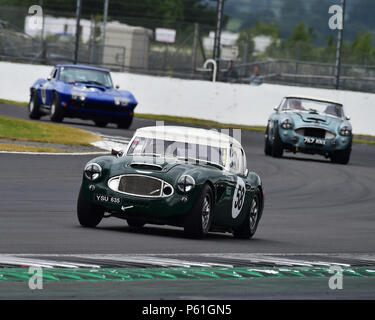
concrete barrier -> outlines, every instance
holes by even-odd
[[[131,91],[139,102],[136,112],[164,115],[191,117],[227,123],[245,125],[265,125],[268,118],[274,107],[278,105],[284,96],[292,94],[319,97],[338,101],[344,104],[345,113],[352,118],[353,129],[354,133],[375,135],[375,94],[349,91],[265,84],[258,86],[251,86],[243,84],[214,83],[197,80],[184,80],[165,77],[158,77],[125,73],[119,73],[113,72],[112,76],[115,84],[119,84],[122,89]],[[41,77],[47,77],[51,70],[51,66],[32,65],[4,62],[0,62],[0,98],[24,102],[29,101],[29,88],[35,80]]]

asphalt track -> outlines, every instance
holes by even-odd
[[[0,154],[0,253],[66,254],[91,253],[142,254],[179,253],[373,253],[375,246],[375,147],[366,145],[354,145],[349,165],[334,165],[322,157],[287,154],[281,159],[265,157],[263,151],[263,134],[243,131],[241,138],[247,157],[249,170],[257,172],[262,179],[266,198],[264,213],[255,237],[250,241],[236,240],[229,234],[212,233],[204,240],[185,239],[182,229],[163,226],[147,225],[141,232],[130,229],[124,221],[113,218],[106,219],[95,229],[87,229],[80,227],[76,218],[76,204],[83,166],[93,156],[72,156]],[[102,128],[94,127],[90,121],[68,120],[62,123],[109,135],[130,137],[136,128],[154,124],[153,121],[136,119],[130,130],[120,130],[114,127]],[[26,108],[0,104],[0,115],[27,119]]]

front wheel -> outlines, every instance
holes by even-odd
[[[29,111],[29,118],[32,119],[38,120],[41,116],[40,109],[40,105],[38,97],[36,92],[33,92],[31,95],[28,107]]]
[[[134,219],[128,218],[127,221],[127,225],[128,223],[129,227],[134,228],[138,228],[136,229],[142,228],[145,224],[145,222]]]
[[[271,156],[272,152],[272,148],[269,142],[269,127],[267,124],[267,127],[265,135],[265,139],[264,152],[266,156]]]
[[[62,122],[62,121],[64,117],[64,111],[61,105],[60,99],[59,98],[57,94],[54,94],[53,100],[51,106],[50,113],[50,117],[51,121],[56,122]]]
[[[338,150],[333,153],[331,157],[331,161],[332,163],[343,164],[345,165],[349,163],[351,151],[351,146],[349,146],[349,147],[343,150]]]
[[[88,201],[87,200],[82,193],[82,189],[79,194],[77,206],[77,216],[80,224],[84,227],[94,228],[95,227],[99,224],[104,216],[104,210]]]
[[[107,126],[108,122],[100,120],[95,120],[97,121],[94,121],[96,126],[98,127],[102,127],[102,128]]]
[[[256,231],[261,215],[261,211],[260,198],[259,194],[255,194],[250,205],[250,207],[246,215],[245,221],[243,223],[239,228],[233,230],[233,235],[235,238],[242,239],[248,239],[252,238]]]
[[[208,232],[210,228],[212,220],[213,208],[213,194],[211,189],[209,185],[205,184],[202,189],[202,191],[197,201],[191,211],[186,218],[184,227],[184,231],[186,235],[192,238],[203,238]]]
[[[281,138],[280,138],[278,126],[276,124],[275,131],[276,131],[275,134],[272,146],[271,155],[276,158],[281,158],[283,154],[283,146]]]

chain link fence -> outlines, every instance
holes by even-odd
[[[208,35],[214,30],[214,26],[182,22],[174,24],[171,28],[177,31],[174,43],[165,43],[156,41],[155,30],[139,26],[135,18],[124,19],[128,24],[112,21],[108,22],[104,39],[101,17],[82,18],[80,25],[80,39],[77,63],[104,67],[114,71],[193,79],[211,80],[211,71],[203,69],[204,62],[212,56],[212,49],[207,43],[213,42]],[[33,30],[29,28],[28,13],[26,8],[2,7],[0,14],[0,60],[28,63],[53,65],[61,63],[74,63],[76,21],[74,14],[61,16],[59,12],[44,11],[43,29]],[[264,82],[269,83],[327,88],[335,88],[335,64],[331,63],[291,60],[296,57],[291,54],[289,59],[269,59],[262,61],[249,61],[246,50],[238,47],[232,59],[236,75],[230,82],[249,83],[254,66],[258,65]],[[344,64],[341,68],[340,89],[375,92],[375,66],[350,65]],[[219,81],[227,81],[227,60],[220,61]],[[297,56],[301,59],[307,59],[302,52]],[[159,25],[154,20],[152,25]]]

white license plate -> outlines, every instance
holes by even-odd
[[[101,202],[104,203],[109,203],[116,204],[120,205],[122,201],[120,200],[123,200],[119,197],[115,197],[106,195],[95,194],[94,197],[95,201]]]
[[[319,145],[324,145],[326,144],[326,140],[325,139],[310,137],[304,137],[304,142],[305,144],[314,145],[312,144]]]

